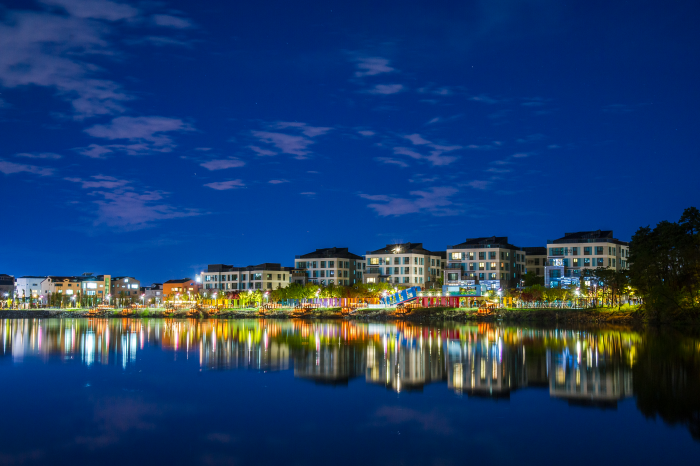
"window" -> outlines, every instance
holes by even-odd
[[[493,262],[491,262],[490,265],[490,270],[495,270],[497,267],[497,263]]]
[[[419,267],[419,272],[418,272],[421,276],[423,273],[423,267]]]
[[[595,248],[596,252],[596,255],[603,255],[604,253],[604,247],[600,246],[596,246]]]
[[[402,273],[406,274],[410,274],[410,267],[404,267],[404,272]]]
[[[417,265],[418,263],[418,258],[416,257],[414,257],[414,265]]]
[[[484,252],[479,252],[478,255],[479,260],[485,260],[486,256],[486,253]]]
[[[602,257],[597,259],[597,263],[598,267],[603,267],[604,265],[604,260]]]
[[[325,270],[321,270],[320,273],[320,277],[323,278],[325,277],[325,272],[326,272]]]
[[[476,266],[474,262],[470,262],[472,263],[469,263],[469,270],[472,271],[476,270],[475,268]]]
[[[573,265],[574,267],[578,267],[579,265],[579,259],[577,258],[573,258]]]
[[[403,277],[403,283],[410,283],[409,278],[410,277]]]
[[[262,283],[260,282],[256,282],[255,285],[255,289],[261,289],[262,287]]]
[[[572,254],[573,255],[578,255],[579,249],[579,247],[573,247],[571,248]]]
[[[561,276],[561,270],[559,269],[553,269],[549,271],[549,277],[552,278],[560,278]]]
[[[326,261],[320,261],[320,266],[321,268],[325,268],[326,266]]]
[[[205,281],[210,281],[210,275],[206,275],[205,277]]]
[[[251,274],[252,279],[255,280],[262,280],[262,273],[257,273],[255,274]]]
[[[419,261],[419,265],[424,265],[424,259],[422,256]]]
[[[505,270],[508,271],[509,271],[509,264],[507,261],[505,264]]]
[[[435,259],[431,259],[431,266],[433,266],[434,268],[435,264]]]
[[[535,258],[534,261],[534,265],[540,265],[540,260],[539,258]]]
[[[379,258],[370,258],[370,265],[379,265]],[[368,282],[369,284],[369,281]]]
[[[483,273],[479,273],[479,279],[482,280],[484,279],[485,274]]]
[[[459,280],[459,274],[457,273],[448,273],[448,280],[454,281]]]
[[[550,253],[550,256],[564,255],[564,248],[551,248],[549,249]]]
[[[479,265],[479,270],[485,270],[485,264],[484,262],[480,262]],[[482,254],[481,252],[480,254]]]
[[[495,260],[497,256],[497,253],[494,251],[489,251],[489,259],[491,260]]]
[[[489,273],[489,279],[496,279],[497,275],[496,273]]]
[[[328,267],[331,268],[333,268],[335,263],[335,261],[329,261],[328,263]]]
[[[614,258],[612,258],[612,267],[616,267],[616,261],[615,263],[616,259]]]
[[[585,268],[586,267],[590,267],[591,265],[591,259],[589,258],[585,258],[583,259],[584,263]]]
[[[591,255],[592,247],[584,247],[584,255]]]
[[[504,260],[505,256],[504,252],[500,252],[500,259],[503,260]]]
[[[394,265],[399,265],[401,262],[401,258],[399,257],[395,257],[393,261]]]
[[[456,260],[461,260],[463,254],[459,252],[454,252],[452,253],[451,254],[451,259]]]
[[[317,268],[317,261],[313,261],[312,264],[312,268]]]
[[[271,280],[272,278],[272,274],[266,274],[266,278],[267,280]]]

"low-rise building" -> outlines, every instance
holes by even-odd
[[[547,248],[543,247],[522,247],[526,254],[526,268],[525,273],[533,273],[539,277],[544,277],[544,272],[547,261]]]
[[[82,294],[89,299],[91,298],[95,298],[96,303],[114,303],[116,298],[119,298],[118,292],[116,296],[112,287],[112,279],[111,275],[94,275],[91,273],[84,273],[81,278],[81,284]]]
[[[47,277],[43,276],[23,276],[15,279],[15,297],[18,299],[27,301],[31,299],[35,302],[41,301],[43,303],[46,299],[46,295],[42,294],[45,288],[44,283]]]
[[[365,256],[366,270],[363,276],[363,283],[374,283],[383,282],[399,284],[406,286],[420,286],[424,288],[438,288],[438,282],[444,263],[444,253],[430,251],[424,248],[422,243],[410,243],[388,244],[383,248],[367,252]]]
[[[166,298],[174,294],[180,294],[184,296],[188,294],[194,296],[198,294],[200,290],[200,284],[196,280],[189,278],[184,278],[182,279],[175,279],[166,281],[163,285],[162,289],[163,297]]]
[[[362,277],[366,267],[364,258],[356,254],[349,252],[348,248],[333,247],[318,249],[310,253],[295,256],[295,269],[304,273],[303,285],[308,282],[323,285],[334,284],[347,286],[362,282]],[[302,276],[293,274],[293,281],[301,283]]]
[[[294,268],[292,267],[284,267],[277,263],[266,263],[244,267],[236,267],[231,265],[217,264],[209,264],[207,270],[200,274],[200,280],[204,290],[223,290],[227,291],[246,290],[270,290],[287,287],[290,282],[290,276]]]
[[[547,240],[548,255],[545,270],[545,287],[560,287],[579,286],[580,278],[584,275],[584,271],[599,268],[608,268],[619,271],[627,269],[629,265],[629,243],[613,238],[613,230],[597,230],[569,233],[565,233],[564,237],[554,240]]]
[[[159,283],[154,283],[149,286],[145,286],[141,287],[140,292],[145,299],[146,304],[154,304],[158,305],[162,303],[164,299],[163,288],[163,284]]]
[[[125,276],[118,277],[113,277],[111,280],[110,293],[113,298],[130,300],[135,302],[141,299],[140,290],[140,281],[133,277]]]
[[[7,274],[0,274],[0,300],[9,298],[10,300],[14,296],[15,286],[15,277]]]
[[[468,238],[462,243],[447,247],[447,264],[444,270],[444,285],[463,286],[480,284],[485,285],[490,289],[504,289],[516,287],[519,283],[526,266],[526,253],[523,249],[508,243],[508,237],[493,237]]]

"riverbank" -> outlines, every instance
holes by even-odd
[[[361,309],[350,312],[344,312],[339,308],[321,308],[302,312],[289,308],[278,309],[267,311],[263,314],[256,308],[239,309],[227,309],[214,313],[203,311],[194,312],[184,311],[171,312],[163,310],[138,310],[127,312],[119,310],[104,310],[97,313],[79,309],[73,310],[0,310],[0,318],[18,319],[39,318],[197,318],[224,319],[333,319],[426,322],[448,321],[463,322],[484,322],[541,323],[571,325],[586,324],[621,324],[628,325],[652,323],[687,324],[700,324],[700,313],[689,311],[661,314],[654,312],[650,312],[638,307],[614,308],[564,309],[555,308],[513,309],[498,309],[486,314],[481,314],[474,308],[415,308],[398,311],[392,308],[382,309]]]

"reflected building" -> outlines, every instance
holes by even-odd
[[[426,343],[422,338],[416,341],[409,341],[402,344],[400,338],[393,338],[385,335],[381,346],[373,344],[366,348],[367,360],[365,375],[368,383],[382,384],[387,388],[398,392],[415,390],[422,391],[425,385],[435,382],[442,382],[445,378],[445,372],[444,353],[442,347],[431,340]]]

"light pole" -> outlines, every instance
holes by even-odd
[[[142,306],[145,307],[145,294],[142,294]]]
[[[497,293],[499,297],[499,306],[502,306],[502,291],[499,287],[499,289]]]

